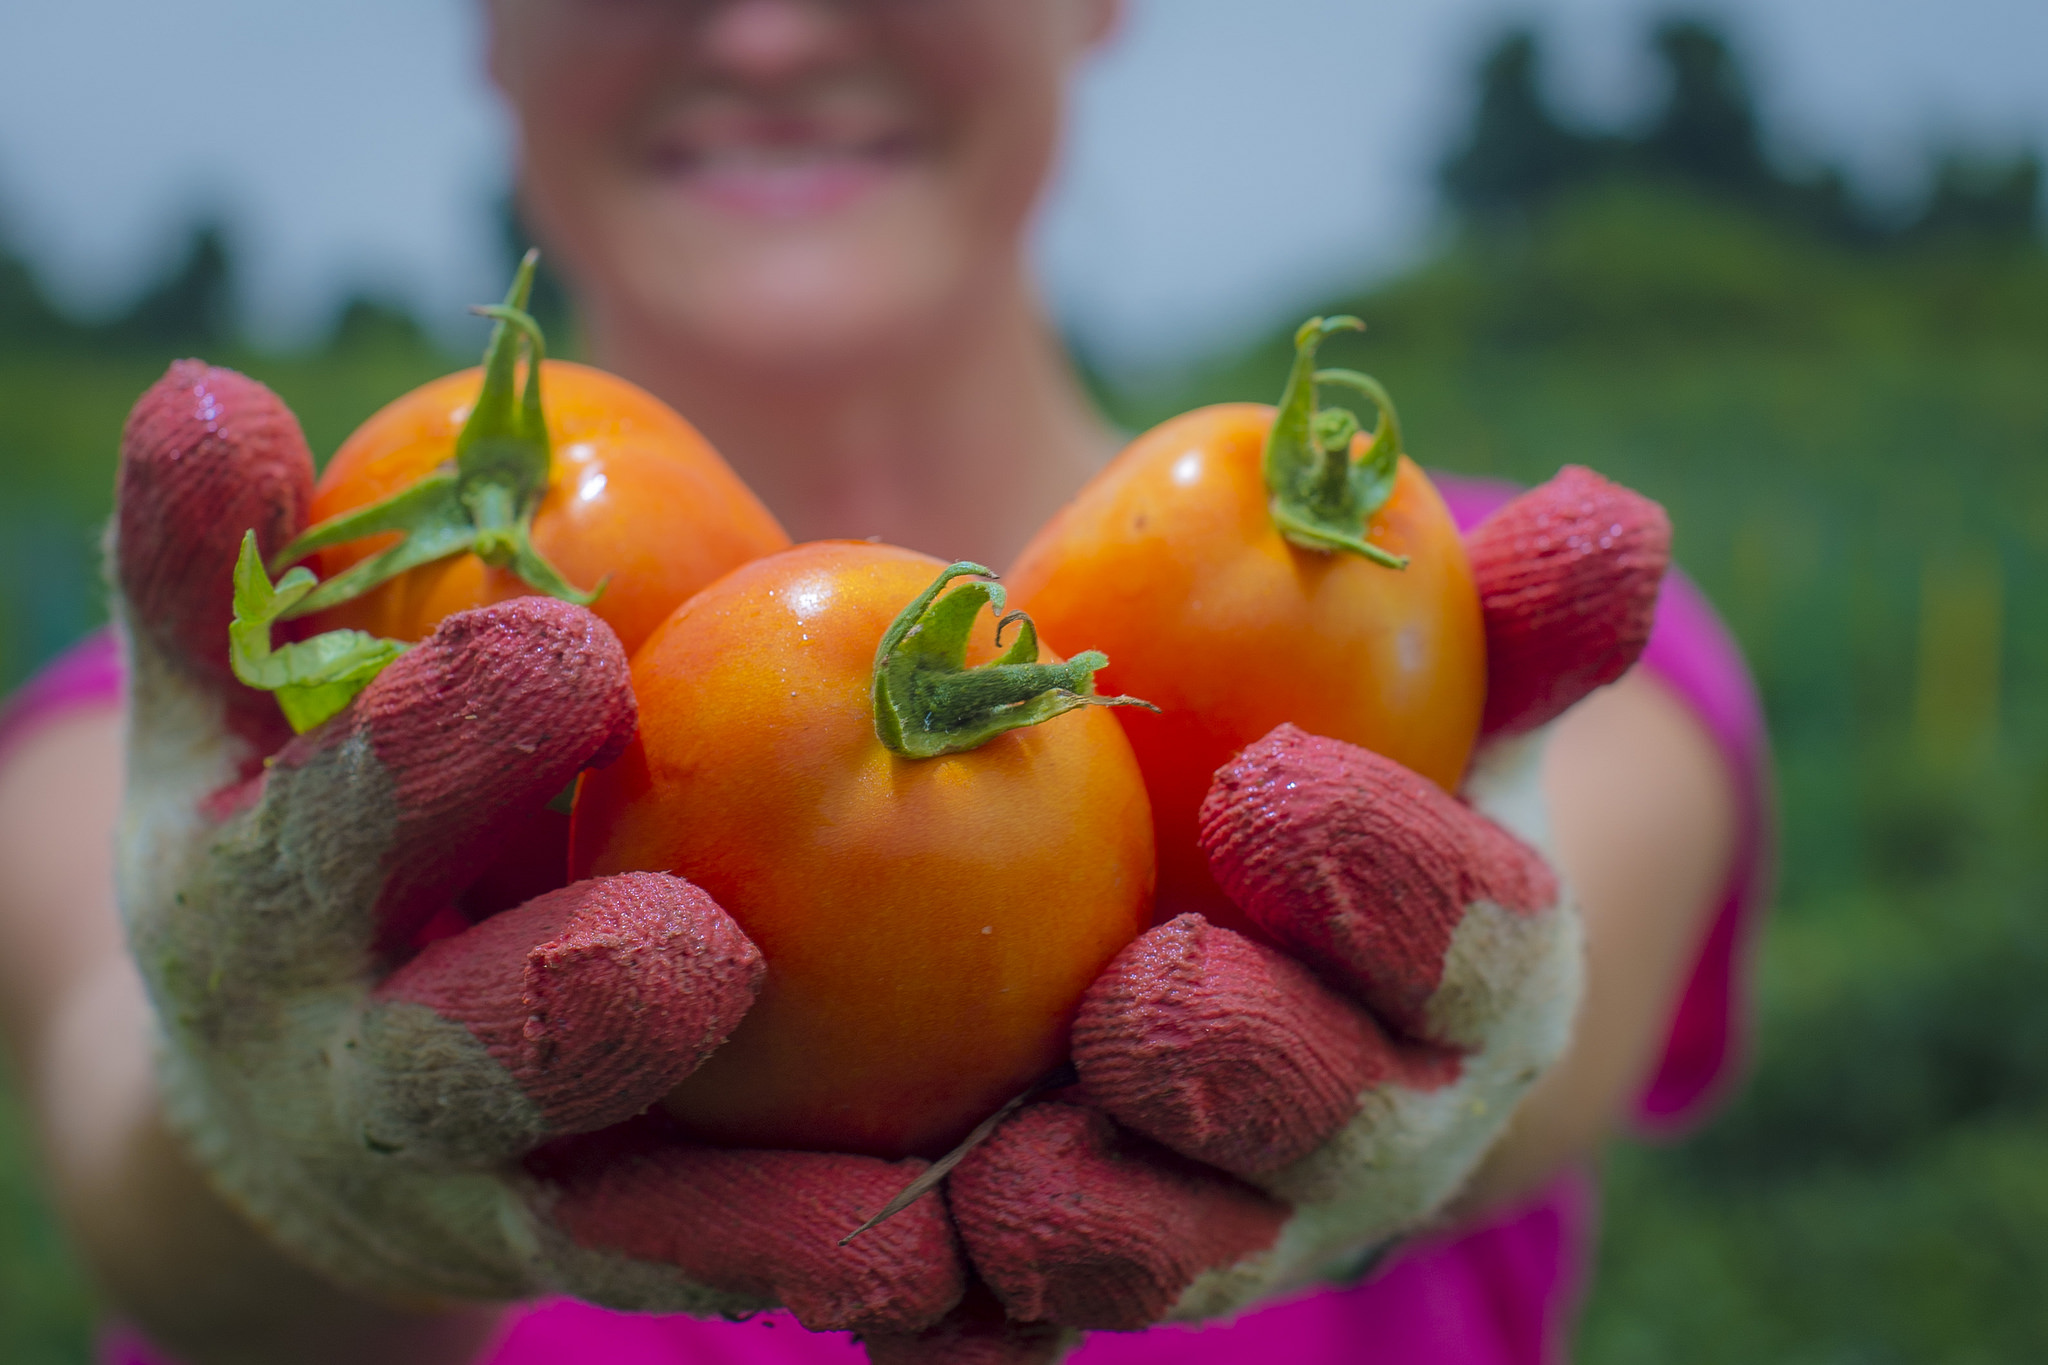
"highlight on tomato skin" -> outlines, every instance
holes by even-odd
[[[1364,521],[1363,537],[1402,569],[1346,552],[1303,548],[1276,527],[1263,463],[1276,408],[1246,403],[1208,407],[1170,419],[1138,437],[1041,531],[1007,577],[1016,600],[1053,640],[1083,640],[1110,656],[1100,685],[1158,703],[1161,714],[1119,714],[1143,771],[1155,818],[1159,863],[1158,917],[1195,910],[1234,928],[1250,927],[1217,889],[1195,840],[1197,811],[1214,773],[1231,755],[1282,722],[1381,752],[1450,790],[1460,782],[1476,738],[1485,695],[1485,644],[1478,597],[1459,530],[1427,476],[1403,454],[1393,462],[1385,499]],[[1373,442],[1353,425],[1347,435],[1354,464],[1366,460]]]
[[[878,739],[873,687],[879,640],[944,565],[911,551],[853,541],[803,545],[743,566],[692,598],[655,632],[632,662],[642,729],[624,759],[581,780],[575,811],[571,870],[577,877],[634,869],[668,870],[698,883],[734,916],[768,960],[768,979],[754,1010],[710,1061],[671,1095],[666,1106],[697,1136],[730,1145],[931,1156],[943,1153],[981,1119],[1061,1064],[1079,997],[1110,958],[1149,922],[1154,878],[1151,814],[1134,757],[1117,721],[1093,704],[935,758],[902,758]],[[965,645],[968,666],[998,659],[993,612],[981,612]]]
[[[547,429],[553,445],[553,469],[533,524],[533,545],[580,589],[606,584],[591,609],[613,627],[630,653],[681,602],[730,568],[790,544],[780,525],[696,429],[656,397],[614,374],[570,362],[547,360],[542,366]],[[318,481],[311,516],[316,523],[389,497],[445,463],[484,382],[480,366],[430,381],[372,415],[341,447]],[[414,569],[356,599],[310,617],[313,629],[352,628],[408,642],[420,639],[448,614],[535,591],[511,572],[464,553]],[[312,563],[324,581],[388,546],[396,536],[384,534],[321,549]]]

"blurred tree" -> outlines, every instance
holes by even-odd
[[[1474,123],[1468,143],[1444,163],[1440,178],[1445,195],[1453,206],[1480,220],[1523,215],[1550,201],[1559,191],[1595,178],[1611,166],[1617,140],[1589,135],[1564,126],[1553,113],[1540,88],[1540,46],[1534,32],[1516,28],[1502,38],[1481,65]]]
[[[0,351],[33,350],[68,341],[75,329],[48,301],[28,264],[10,250],[4,239],[0,239]]]
[[[1726,39],[1704,20],[1674,19],[1659,25],[1652,42],[1671,82],[1665,104],[1645,135],[1632,146],[1646,167],[1704,187],[1756,202],[1770,199],[1778,188],[1778,176],[1765,158],[1751,88]]]
[[[326,349],[333,351],[415,350],[427,348],[430,343],[418,321],[403,305],[360,292],[349,296],[339,310]]]
[[[193,229],[179,261],[135,301],[125,313],[92,329],[98,342],[139,350],[219,350],[230,346],[238,337],[233,259],[226,230],[218,221],[205,221]]]
[[[71,341],[78,328],[52,304],[29,263],[17,253],[4,215],[0,215],[0,351],[30,351]]]
[[[1499,40],[1481,65],[1471,133],[1443,164],[1439,179],[1448,204],[1471,222],[1485,226],[1522,221],[1568,191],[1602,179],[1659,180],[1758,209],[1782,220],[1843,240],[1868,240],[1875,231],[1857,209],[1840,171],[1825,166],[1804,177],[1784,172],[1770,159],[1750,82],[1731,44],[1712,23],[1698,18],[1673,18],[1660,24],[1652,36],[1652,48],[1666,75],[1666,91],[1662,103],[1639,135],[1608,135],[1572,127],[1558,118],[1542,93],[1541,50],[1536,36],[1525,28],[1512,29]]]
[[[1766,151],[1751,85],[1727,39],[1709,21],[1681,17],[1659,24],[1652,42],[1669,78],[1669,94],[1657,119],[1631,150],[1646,173],[1678,180],[1697,189],[1741,201],[1831,236],[1857,241],[1874,233],[1853,202],[1840,170],[1824,167],[1807,177],[1791,176],[1773,165]]]
[[[1961,237],[2018,241],[2035,238],[2041,223],[2042,162],[2038,153],[2027,151],[2005,158],[1953,150],[1938,158],[1931,195],[1921,215],[1905,230],[1908,237],[1924,240]]]

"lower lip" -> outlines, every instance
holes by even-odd
[[[670,182],[705,204],[734,216],[778,220],[791,220],[822,215],[843,209],[879,188],[900,170],[897,161],[878,157],[844,157],[795,166],[749,167],[722,166],[677,168],[669,172]]]

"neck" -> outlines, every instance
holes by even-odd
[[[1014,278],[998,297],[926,345],[883,350],[827,373],[775,373],[637,330],[630,320],[592,318],[592,348],[601,363],[652,390],[689,417],[772,509],[795,540],[872,537],[937,555],[1002,566],[1111,454],[1116,439],[1087,400],[1062,350],[1020,278]]]

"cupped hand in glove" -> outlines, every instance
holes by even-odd
[[[302,528],[313,469],[296,421],[271,392],[237,373],[178,362],[139,402],[124,434],[113,557],[117,612],[130,652],[131,729],[117,874],[122,912],[161,1027],[161,1087],[171,1119],[223,1196],[290,1250],[340,1283],[390,1299],[507,1298],[561,1291],[621,1308],[744,1312],[784,1302],[809,1327],[911,1332],[933,1324],[961,1298],[966,1277],[945,1210],[933,1200],[841,1250],[836,1241],[915,1175],[918,1165],[847,1156],[705,1149],[630,1120],[694,1069],[749,1009],[763,973],[759,953],[716,903],[683,879],[647,873],[592,879],[553,891],[415,950],[422,926],[446,913],[530,815],[584,768],[610,761],[631,737],[636,717],[623,653],[609,628],[579,606],[531,597],[450,617],[323,726],[293,737],[269,696],[241,687],[228,667],[229,577],[245,530],[270,554]]]
[[[1545,856],[1548,836],[1536,780],[1543,728],[1587,692],[1622,675],[1646,642],[1670,535],[1660,508],[1576,468],[1503,508],[1467,538],[1485,613],[1490,668],[1484,739],[1459,798],[1375,753],[1280,725],[1218,771],[1201,813],[1201,841],[1215,879],[1257,931],[1246,935],[1182,914],[1131,943],[1089,990],[1073,1035],[1080,1084],[1054,1100],[1024,1106],[950,1174],[947,1197],[972,1267],[1007,1312],[1007,1326],[963,1316],[988,1359],[1050,1360],[1076,1329],[1136,1330],[1158,1321],[1230,1316],[1275,1293],[1360,1267],[1379,1248],[1424,1224],[1458,1192],[1530,1086],[1566,1047],[1582,983],[1578,912]],[[921,1336],[934,1360],[949,1358],[945,1324]]]

